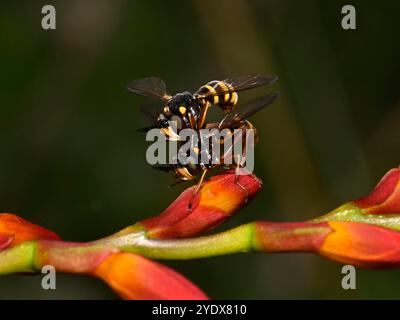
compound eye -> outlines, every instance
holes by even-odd
[[[179,112],[183,115],[186,113],[187,109],[185,106],[181,105],[179,108]]]
[[[163,109],[164,114],[167,116],[171,115],[170,108],[167,106],[166,105]]]

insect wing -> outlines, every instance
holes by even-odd
[[[235,90],[233,91],[238,91],[245,90],[271,84],[277,80],[278,78],[277,76],[273,76],[253,75],[247,75],[238,77],[233,78],[229,78],[222,81],[230,85]]]
[[[196,99],[202,99],[210,97],[217,95],[221,95],[230,92],[234,91],[234,92],[246,90],[262,86],[271,84],[277,80],[279,80],[277,76],[250,75],[249,75],[234,77],[223,80],[222,82],[228,85],[225,90],[220,90],[215,93],[207,93],[202,95],[198,95]]]
[[[156,124],[157,119],[161,111],[161,110],[160,106],[153,105],[149,104],[144,104],[139,107],[141,115],[147,120],[151,122],[152,124]]]
[[[135,80],[127,84],[126,88],[129,91],[140,95],[157,99],[162,100],[166,102],[171,98],[166,92],[166,87],[165,82],[161,79],[157,77],[149,77],[147,78]]]
[[[257,112],[270,105],[279,97],[279,93],[272,93],[265,96],[256,99],[249,102],[242,107],[237,108],[234,112],[228,113],[219,123],[217,127],[220,130],[227,128],[234,128],[238,126],[240,122],[244,120]]]

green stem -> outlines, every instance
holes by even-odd
[[[37,244],[36,242],[26,242],[14,247],[7,250],[0,251],[0,274],[7,274],[23,272],[36,272],[39,270],[36,262]]]
[[[89,243],[70,243],[52,240],[45,240],[26,242],[9,249],[0,252],[0,274],[5,274],[21,272],[38,272],[43,265],[50,264],[56,267],[58,271],[83,274],[90,273],[108,254],[119,251],[137,253],[150,258],[175,260],[200,258],[242,252],[250,251],[255,249],[253,233],[254,233],[254,224],[246,224],[219,234],[189,239],[171,240],[146,239],[144,232],[125,234],[115,237],[109,237]]]
[[[370,224],[388,228],[398,231],[400,231],[400,214],[384,214],[386,215],[369,214],[365,213],[365,211],[357,206],[351,202],[350,202],[343,205],[329,213],[320,217],[311,220],[311,222],[338,221],[356,222]]]
[[[128,234],[113,238],[109,238],[97,241],[97,244],[101,243],[113,247],[117,247],[121,250],[127,252],[139,253],[150,258],[159,259],[188,259],[201,258],[257,250],[255,240],[253,236],[255,227],[254,223],[249,223],[221,233],[213,235],[186,239],[169,240],[147,239],[144,232]]]
[[[50,264],[56,267],[58,271],[83,274],[89,273],[109,254],[119,251],[137,253],[150,258],[175,260],[200,258],[249,251],[256,249],[254,236],[254,224],[246,224],[219,234],[189,239],[167,240],[147,239],[144,232],[125,234],[115,237],[109,237],[89,243],[70,243],[53,240],[42,240],[23,243],[14,247],[0,252],[0,274],[5,274],[21,272],[38,272],[43,265]]]

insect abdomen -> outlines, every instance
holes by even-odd
[[[223,81],[213,80],[202,86],[196,93],[197,94],[205,97],[204,99],[215,105],[219,105],[225,112],[231,112],[233,108],[236,104],[238,100],[238,96],[234,89],[231,85],[224,82]]]

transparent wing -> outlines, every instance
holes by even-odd
[[[154,128],[157,128],[157,119],[160,113],[160,107],[158,106],[153,105],[149,105],[145,104],[147,105],[140,105],[139,110],[140,108],[140,113],[143,115],[147,122],[151,124],[147,127],[141,128],[136,130],[136,131],[144,133],[146,133],[150,130]]]
[[[258,75],[248,75],[237,77],[225,79],[224,82],[231,85],[234,89],[236,91],[246,90],[249,89],[257,87],[271,84],[277,80],[278,80],[278,76],[265,76],[257,74]]]
[[[149,121],[153,124],[156,124],[156,121],[158,117],[162,111],[162,107],[154,105],[148,104],[143,104],[139,106],[139,108],[140,112],[145,119]]]
[[[279,93],[272,93],[253,100],[247,103],[243,106],[238,108],[234,111],[228,114],[220,121],[216,127],[220,130],[227,128],[234,128],[241,124],[239,123],[257,112],[270,105],[279,97]]]
[[[128,83],[126,87],[128,91],[144,96],[162,100],[166,102],[171,98],[166,91],[166,87],[165,82],[161,79],[155,76],[146,78],[135,80],[129,83]]]
[[[226,79],[221,81],[227,84],[231,87],[214,94],[208,93],[201,95],[196,96],[199,99],[203,99],[205,98],[223,94],[228,92],[235,91],[235,92],[240,91],[246,90],[262,86],[271,84],[277,80],[278,80],[278,76],[265,76],[256,74],[258,75],[247,75],[236,77]]]

